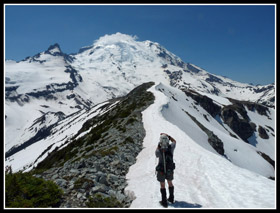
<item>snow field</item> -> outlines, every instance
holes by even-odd
[[[251,144],[245,143],[241,138],[237,139],[229,135],[230,131],[233,135],[237,135],[219,118],[214,119],[210,114],[199,105],[195,104],[194,100],[188,97],[181,91],[175,88],[163,84],[159,84],[156,88],[165,94],[169,99],[168,104],[165,104],[162,110],[162,113],[165,119],[178,127],[188,135],[191,139],[204,148],[216,154],[218,154],[209,143],[207,134],[185,113],[187,112],[193,116],[196,120],[206,128],[214,133],[223,143],[224,153],[231,162],[236,165],[267,177],[275,177],[275,172],[273,166],[257,153],[257,151],[271,151],[268,152],[273,160],[275,155],[274,150],[275,137],[269,137],[269,139],[262,139],[254,133],[254,139],[251,139],[252,143]],[[265,116],[261,116],[256,112],[252,112],[248,109],[247,112],[251,120],[258,126],[259,124],[263,125],[265,124],[274,128],[274,119],[269,119]],[[220,96],[221,103],[224,102]],[[271,109],[271,113],[273,116],[273,112]],[[266,148],[264,150],[258,148]],[[258,120],[255,119],[257,116]],[[204,118],[207,117],[207,120]]]
[[[131,166],[127,175],[128,185],[125,191],[133,195],[137,198],[132,202],[131,208],[160,208],[159,201],[161,199],[159,182],[156,180],[155,169],[157,163],[155,152],[159,138],[160,133],[164,132],[172,136],[177,142],[174,154],[174,160],[176,164],[173,183],[175,188],[175,204],[169,207],[182,208],[275,208],[275,182],[255,173],[241,168],[234,165],[224,158],[205,149],[196,143],[186,134],[180,129],[166,120],[162,114],[162,108],[168,104],[169,100],[164,94],[156,90],[154,85],[150,90],[156,97],[155,102],[143,112],[143,121],[146,132],[146,136],[143,143],[144,148],[137,157],[137,162]]]
[[[51,130],[53,134],[41,140],[36,142],[22,150],[16,153],[7,159],[6,165],[12,166],[12,170],[16,172],[25,168],[25,171],[29,171],[38,165],[41,161],[47,157],[48,153],[52,152],[56,147],[60,147],[63,144],[69,139],[73,137],[82,127],[85,121],[96,116],[96,115],[100,115],[105,112],[98,108],[101,107],[109,102],[104,102],[99,104],[94,107],[88,112],[86,110],[82,110],[73,114],[73,115],[58,122],[58,124],[55,128]],[[47,151],[43,156],[40,156],[50,145],[52,145],[51,149]],[[36,163],[34,163],[39,156],[40,157]],[[110,107],[114,107],[117,102],[112,106]]]

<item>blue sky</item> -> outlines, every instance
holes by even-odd
[[[71,5],[5,5],[5,53],[6,59],[21,60],[28,56],[32,56],[47,49],[51,44],[58,43],[64,53],[76,53],[81,47],[90,45],[101,36],[118,32],[137,36],[139,41],[149,40],[157,42],[178,56],[184,61],[192,63],[203,68],[210,73],[226,76],[236,81],[263,85],[275,82],[275,5],[140,5],[136,6],[130,5]]]

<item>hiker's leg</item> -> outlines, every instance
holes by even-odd
[[[173,178],[173,173],[173,172],[169,174],[171,175],[169,175],[167,180],[168,184],[169,196],[168,201],[172,203],[174,203],[174,187],[172,182]]]
[[[165,188],[165,182],[160,182],[160,187],[161,189]]]
[[[168,181],[168,185],[169,187],[168,188],[169,192],[169,196],[168,201],[172,203],[174,203],[174,188],[173,184],[171,180]]]
[[[164,176],[163,172],[158,172],[157,175],[157,179],[160,183],[160,188],[165,188],[165,174]]]
[[[166,194],[166,189],[164,188],[160,188],[161,195],[162,199],[160,203],[162,204],[160,205],[164,205],[162,206],[167,207],[168,206]]]
[[[168,184],[169,187],[173,187],[173,185],[172,180],[167,180]]]
[[[157,175],[157,179],[160,183],[160,189],[162,200],[160,201],[163,206],[166,207],[167,207],[167,199],[166,195],[165,182],[165,176],[162,172],[158,172]]]

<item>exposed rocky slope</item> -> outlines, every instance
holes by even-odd
[[[147,83],[138,87],[132,91],[126,96],[117,100],[113,100],[112,102],[118,101],[117,105],[106,113],[89,120],[85,122],[82,128],[77,135],[88,130],[90,130],[87,134],[80,138],[71,140],[68,145],[63,148],[59,148],[48,155],[46,159],[39,164],[35,170],[36,176],[56,182],[65,192],[63,201],[59,207],[86,207],[90,197],[94,197],[97,193],[104,198],[117,199],[119,207],[128,207],[133,197],[123,193],[126,186],[126,181],[125,176],[130,166],[136,162],[136,157],[142,148],[142,143],[145,136],[145,131],[143,127],[141,112],[153,103],[154,97],[152,93],[145,91],[154,84],[152,83]]]
[[[233,104],[227,105],[222,107],[215,103],[208,97],[191,90],[183,90],[185,94],[195,100],[196,104],[201,106],[204,109],[215,119],[217,116],[221,118],[224,123],[230,127],[230,128],[236,135],[229,133],[232,137],[236,138],[240,137],[244,142],[249,143],[248,139],[254,135],[252,134],[256,134],[263,139],[269,139],[268,131],[273,135],[274,129],[269,126],[264,127],[260,125],[256,130],[256,123],[252,122],[247,113],[246,108],[250,111],[255,112],[262,116],[266,116],[270,120],[272,119],[270,113],[269,108],[265,106],[260,104],[247,101],[241,101],[229,98],[228,99]],[[192,120],[208,135],[208,142],[220,155],[224,155],[223,143],[213,132],[206,128],[200,123],[191,115],[186,111],[184,112],[193,119]],[[275,161],[268,156],[258,151],[258,153],[274,167]],[[207,116],[204,115],[205,119],[208,120]]]

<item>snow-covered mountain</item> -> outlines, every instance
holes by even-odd
[[[206,178],[203,171],[209,176],[211,168],[215,171],[216,184],[220,178],[219,174],[225,174],[228,183],[235,183],[242,188],[248,183],[248,193],[241,199],[250,198],[251,202],[242,203],[241,207],[271,207],[275,206],[274,193],[274,183],[267,178],[274,179],[275,149],[275,85],[257,86],[237,82],[224,77],[212,74],[193,64],[184,62],[159,44],[151,41],[137,41],[136,37],[118,33],[112,35],[106,35],[98,39],[90,46],[81,48],[78,53],[69,55],[62,52],[58,44],[51,45],[47,50],[18,62],[12,61],[5,61],[5,143],[6,165],[11,165],[14,171],[22,170],[29,171],[53,153],[71,147],[75,141],[91,137],[93,132],[106,122],[106,114],[111,113],[119,107],[126,108],[125,101],[121,97],[125,96],[136,87],[146,82],[156,82],[151,90],[156,102],[143,112],[143,119],[146,132],[143,151],[138,155],[136,164],[133,165],[127,175],[128,185],[126,192],[137,197],[131,207],[141,207],[141,188],[135,177],[143,171],[143,165],[147,169],[147,177],[154,169],[154,149],[160,132],[168,132],[178,140],[178,155],[175,159],[182,176],[190,181],[199,176]],[[124,140],[130,141],[129,131],[123,131],[137,118],[130,115],[131,111],[121,113],[124,124],[115,131],[125,135]],[[202,203],[202,195],[192,201],[198,203],[205,207],[222,207],[224,203],[218,204],[219,199],[209,203]],[[262,199],[254,189],[251,181],[270,195]],[[195,170],[197,177],[189,175],[183,162]],[[223,207],[238,207],[239,197]],[[236,183],[232,176],[235,171],[241,181]],[[192,183],[194,187],[199,187],[198,182],[202,183],[204,179],[197,179],[198,183]],[[105,143],[98,137],[94,137],[100,144]],[[145,158],[153,165],[146,166]],[[127,160],[132,158],[120,156],[118,158]],[[201,190],[209,189],[205,183]],[[79,159],[86,155],[79,152]],[[236,195],[238,187],[231,191]],[[193,160],[198,165],[191,165]],[[89,151],[91,146],[83,149]],[[214,162],[221,167],[213,166]],[[109,149],[117,149],[115,145]],[[187,197],[181,193],[182,199]],[[157,207],[152,204],[147,207]],[[184,183],[177,180],[179,185]],[[190,150],[195,153],[189,155]]]

